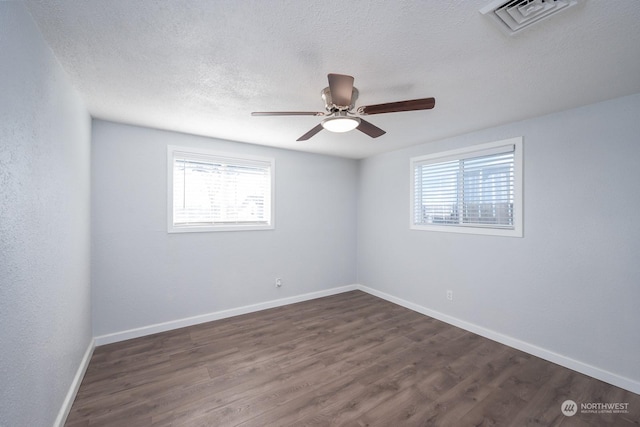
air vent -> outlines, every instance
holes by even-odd
[[[509,34],[514,34],[535,23],[543,20],[557,13],[576,5],[579,0],[511,0],[509,1],[499,0],[491,3],[480,10],[480,13],[492,17],[498,24],[502,30]]]

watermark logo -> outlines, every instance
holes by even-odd
[[[610,403],[592,402],[587,403],[581,403],[580,408],[581,413],[614,414],[624,413],[628,413],[628,402],[616,402]]]
[[[578,405],[572,400],[566,400],[561,404],[561,409],[562,413],[566,416],[572,416],[576,414],[578,410]]]
[[[593,402],[580,403],[579,406],[574,400],[565,400],[561,405],[561,412],[568,417],[572,416],[579,412],[582,414],[625,414],[629,413],[629,402],[615,402],[611,403]]]

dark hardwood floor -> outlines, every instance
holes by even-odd
[[[640,425],[640,396],[358,291],[337,295],[103,346],[96,348],[68,418],[66,426],[306,426],[610,426]],[[579,413],[569,418],[561,413],[561,404],[568,399],[581,403],[628,403],[626,413]]]

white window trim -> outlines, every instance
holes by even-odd
[[[211,150],[193,147],[188,147],[169,145],[167,150],[167,233],[212,232],[221,231],[237,231],[270,230],[275,229],[275,159],[271,158]],[[270,169],[271,177],[270,181],[271,187],[270,222],[267,224],[245,224],[231,225],[227,224],[215,225],[185,225],[175,226],[173,220],[173,167],[174,153],[185,153],[193,157],[200,155],[204,157],[210,156],[215,158],[229,160],[230,163],[235,160],[246,163],[253,161],[264,163],[270,163]]]
[[[409,227],[414,230],[460,233],[516,237],[523,237],[523,137],[515,137],[508,139],[487,143],[411,158],[409,178],[410,182]],[[415,164],[430,161],[437,162],[472,157],[474,153],[504,147],[510,145],[514,146],[514,211],[513,215],[514,227],[509,229],[499,228],[493,228],[489,226],[469,225],[438,225],[414,224],[414,204],[415,200],[414,173]]]

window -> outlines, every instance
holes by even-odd
[[[411,229],[522,237],[522,137],[510,139],[411,159]]]
[[[256,230],[273,229],[273,187],[274,159],[233,155],[189,148],[168,146],[168,232],[226,231],[239,230]]]

